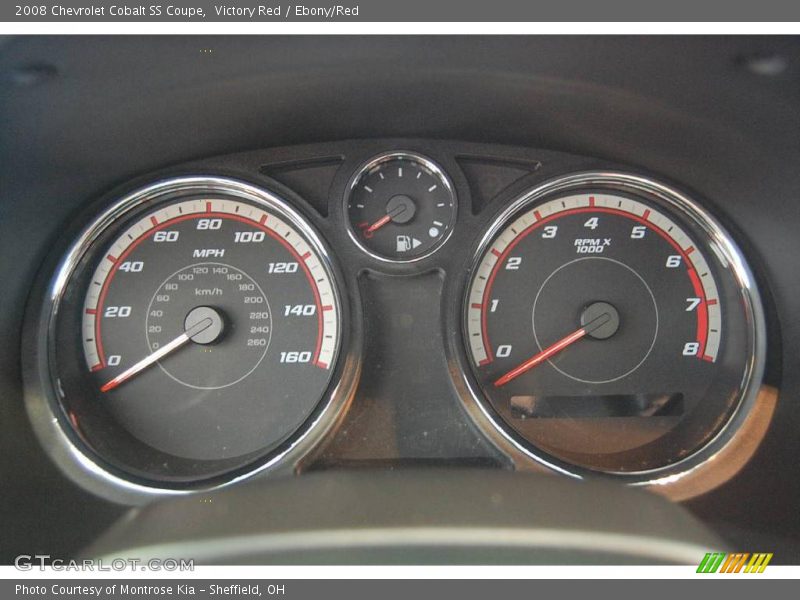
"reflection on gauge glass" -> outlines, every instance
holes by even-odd
[[[762,331],[760,306],[747,269],[733,243],[714,221],[688,200],[658,184],[628,175],[601,174],[568,177],[529,193],[498,218],[483,241],[467,291],[462,321],[473,371],[494,423],[523,450],[544,461],[604,472],[641,473],[677,464],[733,433],[723,431],[759,382],[761,357],[755,354]]]
[[[404,152],[396,152],[378,156],[362,167],[353,179],[344,204],[352,239],[368,253],[380,259],[397,262],[412,261],[428,255],[440,247],[451,234],[456,215],[456,199],[452,184],[442,169],[431,160],[420,155]]]
[[[54,375],[61,392],[60,404],[72,437],[78,438],[107,469],[163,487],[233,476],[263,464],[307,431],[313,415],[325,405],[341,340],[341,308],[337,289],[324,247],[306,221],[274,195],[239,182],[223,179],[191,178],[163,182],[131,195],[88,231],[87,246],[75,249],[76,264],[63,290],[51,343]]]

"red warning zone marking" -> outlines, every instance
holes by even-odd
[[[706,347],[708,332],[708,314],[707,305],[703,288],[699,278],[695,270],[690,267],[688,274],[697,295],[701,298],[701,302],[696,311],[697,315],[697,322],[696,337],[699,344],[699,350],[698,354],[706,361],[706,356],[704,353]],[[708,360],[714,360],[709,358]]]
[[[157,219],[155,216],[151,216],[150,219],[151,222],[153,226],[157,226],[159,224]]]
[[[263,225],[267,220],[268,216],[269,215],[263,214],[259,220],[259,223]]]

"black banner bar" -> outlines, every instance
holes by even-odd
[[[633,0],[561,0],[557,2],[522,2],[518,0],[402,0],[311,0],[307,2],[290,2],[262,0],[187,0],[151,2],[147,0],[16,0],[0,4],[0,21],[7,22],[290,22],[598,22],[800,22],[800,3],[789,0],[762,0],[758,3],[739,0],[672,0],[668,2]]]
[[[775,579],[754,579],[752,575],[734,578],[706,575],[695,579],[637,580],[364,580],[173,580],[160,579],[100,580],[5,580],[0,583],[0,597],[5,599],[70,600],[84,600],[95,598],[106,600],[195,599],[231,598],[241,600],[271,598],[291,600],[327,600],[365,598],[387,600],[407,600],[411,598],[444,598],[457,596],[461,600],[484,600],[488,598],[506,598],[579,597],[594,598],[605,591],[621,594],[626,598],[645,597],[649,600],[672,600],[697,593],[699,580],[714,578],[713,593],[733,599],[783,591],[794,582]],[[709,590],[706,584],[699,584]]]

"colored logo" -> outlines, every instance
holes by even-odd
[[[707,553],[701,561],[697,569],[696,573],[763,573],[773,556],[773,553]]]

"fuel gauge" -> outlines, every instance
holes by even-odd
[[[457,211],[456,199],[452,184],[443,170],[431,160],[423,156],[407,152],[393,152],[380,155],[367,162],[353,178],[345,200],[345,209],[348,220],[350,237],[366,252],[377,259],[394,262],[411,262],[429,255],[439,248],[451,234]]]

